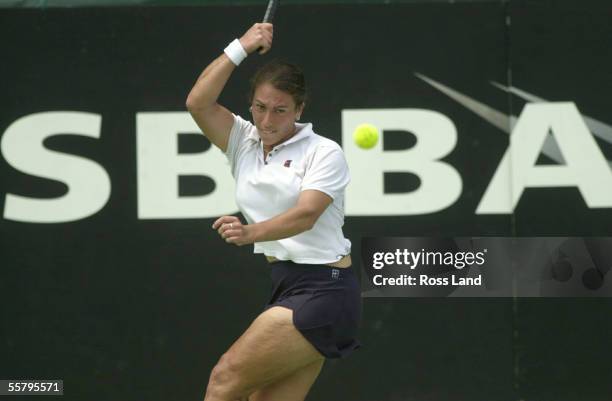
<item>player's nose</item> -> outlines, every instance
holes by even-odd
[[[264,127],[268,126],[271,119],[271,116],[270,111],[267,111],[263,114],[262,119],[262,124]]]

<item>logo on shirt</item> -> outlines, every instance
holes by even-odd
[[[333,278],[335,280],[339,278],[339,270],[337,269],[332,269],[332,280]]]
[[[285,166],[283,167],[290,167],[292,160],[286,160],[283,165]]]

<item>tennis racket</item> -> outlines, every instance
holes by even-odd
[[[264,23],[272,23],[275,14],[279,1],[280,0],[269,0],[263,20]],[[258,54],[262,49],[262,47],[261,47],[257,49]]]
[[[264,23],[272,23],[275,14],[279,1],[280,0],[269,0],[265,14],[263,20]]]

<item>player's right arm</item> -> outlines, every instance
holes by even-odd
[[[204,69],[188,96],[186,103],[187,108],[197,124],[210,141],[224,152],[226,152],[230,133],[234,120],[232,113],[217,102],[220,94],[236,66],[224,52]],[[260,54],[264,54],[270,49],[272,42],[272,24],[266,23],[253,25],[239,40],[248,55],[261,47]]]

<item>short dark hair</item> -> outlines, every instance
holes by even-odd
[[[273,60],[258,69],[251,79],[251,87],[249,95],[249,103],[252,103],[255,91],[259,86],[265,83],[269,83],[276,89],[287,93],[291,95],[297,108],[305,103],[307,98],[305,78],[301,69],[296,65],[280,60]]]

